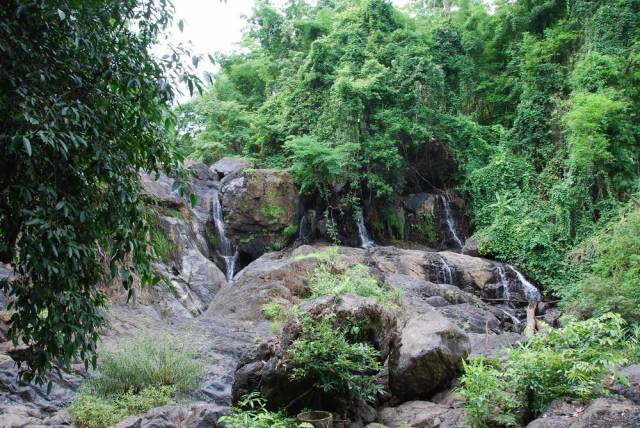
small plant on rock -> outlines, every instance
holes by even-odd
[[[375,401],[377,394],[382,391],[382,386],[376,382],[375,376],[381,368],[378,351],[367,343],[349,341],[349,327],[340,327],[335,325],[335,315],[331,314],[317,321],[307,314],[300,317],[301,331],[299,338],[294,341],[289,351],[290,360],[294,367],[291,377],[295,380],[300,379],[306,379],[312,383],[313,387],[326,393],[333,393],[349,401],[360,400],[371,402]]]
[[[269,411],[266,407],[266,401],[259,393],[255,392],[242,396],[236,405],[231,408],[229,414],[220,418],[219,422],[223,423],[227,428],[296,428],[296,425],[292,419],[286,417],[283,412],[275,412]]]

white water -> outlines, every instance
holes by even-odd
[[[446,196],[440,195],[441,200],[443,205],[446,223],[449,230],[451,236],[460,249],[464,246],[464,242],[459,236],[457,230],[457,225],[454,217],[451,210],[449,202]]]
[[[510,318],[514,325],[517,325],[521,323],[519,319],[513,314],[506,310],[501,308],[500,310],[506,315]]]
[[[505,272],[502,266],[498,265],[496,268],[498,279],[502,289],[502,295],[503,299],[507,302],[511,300],[510,288],[510,284]]]
[[[364,224],[361,214],[358,219],[357,224],[358,232],[361,244],[361,248],[368,249],[376,246],[374,241],[370,239],[368,232]]]
[[[514,268],[513,266],[509,265],[510,270],[515,273],[522,287],[524,294],[528,301],[534,300],[541,301],[541,295],[538,289],[525,278],[524,275]]]
[[[212,215],[217,234],[218,242],[218,253],[224,261],[225,265],[225,274],[228,281],[232,280],[235,273],[235,267],[239,254],[233,242],[226,236],[222,210],[217,190],[212,197]]]
[[[306,241],[309,237],[311,228],[308,220],[306,214],[303,214],[300,220],[298,234],[298,239],[302,241]]]
[[[439,256],[437,264],[434,265],[435,271],[436,276],[438,283],[445,284],[449,284],[454,285],[454,273],[450,266],[446,262],[444,258],[440,257]]]

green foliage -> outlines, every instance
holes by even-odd
[[[202,365],[195,358],[195,351],[184,342],[165,334],[156,333],[137,336],[119,345],[117,350],[103,352],[99,364],[99,375],[90,382],[92,388],[101,396],[122,395],[142,388],[170,386],[183,393],[190,392],[197,384],[198,378],[202,371]]]
[[[355,400],[375,401],[377,394],[382,391],[382,386],[376,382],[375,375],[381,368],[378,358],[378,352],[369,344],[356,342],[352,343],[348,340],[349,332],[349,327],[335,327],[335,315],[329,315],[319,320],[315,320],[306,314],[300,319],[301,331],[299,338],[295,340],[289,350],[290,361],[293,365],[292,379],[305,379],[312,382],[314,387],[325,392],[329,392],[348,401]]]
[[[266,400],[258,393],[254,392],[245,395],[240,398],[237,404],[230,409],[229,414],[220,418],[219,422],[224,424],[227,428],[295,428],[297,424],[291,419],[286,417],[283,412],[275,412],[269,411],[266,407]]]
[[[557,293],[563,297],[563,304],[582,315],[597,314],[610,311],[618,312],[627,319],[640,322],[640,302],[638,298],[640,291],[640,211],[636,201],[632,199],[632,205],[620,216],[575,249],[570,256],[583,272],[580,281],[557,289]]]
[[[263,305],[261,309],[262,313],[268,320],[275,321],[282,321],[286,320],[287,312],[285,307],[280,303],[275,301],[271,301]]]
[[[429,213],[423,213],[417,220],[417,221],[411,224],[410,228],[413,235],[419,240],[430,243],[436,243],[438,240],[438,230],[436,226],[434,216]]]
[[[174,246],[171,240],[167,238],[163,230],[156,226],[157,227],[152,227],[151,234],[151,244],[155,253],[161,260],[165,262],[169,262],[174,253]]]
[[[382,303],[394,304],[396,305],[400,303],[401,296],[398,291],[386,288],[380,285],[376,279],[368,273],[365,267],[359,264],[350,267],[342,271],[338,270],[333,264],[325,263],[316,268],[312,271],[307,279],[307,283],[310,293],[310,297],[316,297],[328,295],[339,297],[345,294],[352,294],[364,297],[372,298]]]
[[[0,262],[12,264],[18,273],[17,280],[3,287],[16,311],[12,317],[10,336],[30,347],[28,361],[20,361],[20,374],[27,380],[45,381],[45,373],[55,364],[64,368],[78,356],[88,365],[94,364],[98,331],[105,323],[103,308],[107,299],[95,286],[119,278],[133,298],[132,283],[136,272],[144,285],[155,280],[150,267],[151,251],[145,238],[148,230],[138,183],[139,170],[174,172],[178,163],[166,132],[175,122],[169,107],[175,97],[174,81],[183,80],[192,91],[200,83],[181,63],[186,52],[177,46],[173,54],[158,60],[152,49],[160,35],[171,23],[172,6],[167,0],[78,1],[7,0],[0,9],[0,49],[3,58],[0,73],[0,230]]]
[[[173,396],[175,392],[175,388],[171,386],[161,386],[159,387],[149,387],[142,390],[139,394],[127,393],[109,398],[102,398],[94,395],[87,389],[81,389],[74,397],[68,409],[69,414],[75,426],[81,428],[106,428],[115,424],[129,416],[140,414],[153,408],[173,403]]]
[[[294,224],[290,224],[285,227],[282,232],[282,236],[285,240],[289,241],[290,240],[297,235],[298,231],[298,226]]]
[[[490,362],[483,359],[475,360],[465,365],[465,373],[461,378],[462,386],[460,391],[465,400],[465,406],[471,423],[477,426],[491,426],[498,424],[509,426],[519,426],[521,411],[528,411],[536,415],[551,401],[560,397],[571,397],[585,400],[606,394],[606,383],[614,379],[620,380],[613,367],[628,363],[638,356],[639,337],[627,328],[623,319],[618,315],[609,313],[586,321],[570,321],[562,329],[547,329],[532,337],[529,342],[511,349],[505,362]]]

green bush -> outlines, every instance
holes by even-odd
[[[562,329],[548,329],[531,338],[529,342],[512,349],[504,362],[490,362],[480,359],[465,365],[465,373],[461,378],[462,386],[460,391],[465,400],[465,407],[471,424],[475,426],[489,426],[498,425],[516,426],[524,414],[539,414],[547,403],[562,396],[586,400],[606,394],[605,384],[615,378],[620,379],[613,367],[635,360],[638,355],[638,332],[630,332],[620,315],[610,313],[585,321],[571,321]]]
[[[105,428],[115,424],[127,417],[147,411],[153,408],[169,404],[173,402],[172,398],[175,393],[175,387],[171,386],[152,387],[144,388],[139,394],[128,393],[109,398],[104,398],[93,394],[90,388],[82,388],[71,402],[68,411],[75,426],[81,428]]]
[[[273,301],[264,304],[261,309],[262,313],[268,320],[275,321],[283,321],[286,319],[286,315],[287,311],[283,304]]]
[[[224,424],[228,428],[294,428],[297,426],[292,419],[288,418],[281,412],[273,412],[266,409],[266,400],[257,393],[254,392],[241,397],[237,405],[231,408],[229,414],[220,418],[219,422]]]
[[[141,335],[120,346],[118,351],[108,351],[103,354],[99,362],[99,374],[97,378],[91,381],[92,386],[98,394],[105,396],[118,395],[145,388],[152,387],[173,386],[177,391],[187,392],[197,385],[197,379],[202,370],[202,365],[195,360],[195,351],[181,341],[169,335],[149,334]]]
[[[363,265],[355,265],[340,273],[330,262],[319,266],[312,271],[308,279],[308,286],[312,297],[331,295],[338,297],[347,294],[352,294],[364,297],[372,298],[382,303],[399,304],[401,296],[400,291],[386,288],[379,285],[377,280],[368,273]]]
[[[292,379],[305,379],[311,381],[314,387],[327,393],[334,393],[338,396],[349,401],[361,399],[370,402],[374,401],[377,393],[381,392],[382,388],[376,381],[375,377],[381,366],[378,360],[379,354],[371,345],[357,342],[353,343],[348,339],[350,334],[349,327],[335,327],[335,315],[331,314],[317,321],[308,315],[301,316],[301,334],[293,343],[289,350],[290,361],[293,365]]]

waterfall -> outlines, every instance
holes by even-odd
[[[298,240],[306,243],[311,236],[312,232],[312,221],[308,217],[308,212],[303,214],[300,220],[298,231]]]
[[[368,249],[374,247],[375,243],[370,238],[365,226],[362,213],[361,213],[355,217],[357,217],[357,225],[359,237],[361,244],[361,248]]]
[[[437,261],[433,266],[433,270],[436,278],[437,283],[442,284],[447,284],[454,285],[455,279],[455,274],[453,270],[446,262],[444,258],[440,256]]]
[[[501,286],[503,299],[507,302],[511,300],[510,289],[510,284],[505,272],[501,265],[496,266],[496,270],[499,282]]]
[[[232,280],[235,273],[235,267],[239,254],[233,242],[226,236],[221,204],[218,195],[217,190],[212,197],[212,216],[213,218],[218,240],[217,250],[220,257],[224,260],[225,266],[225,274],[228,281]]]
[[[538,289],[525,278],[524,275],[514,268],[513,266],[509,265],[509,269],[516,275],[522,287],[522,289],[527,300],[530,301],[532,300],[541,301],[541,295]]]
[[[464,242],[460,238],[457,231],[457,226],[455,218],[452,213],[448,199],[445,195],[439,195],[442,202],[447,227],[451,236],[459,248],[461,248],[464,246]]]

